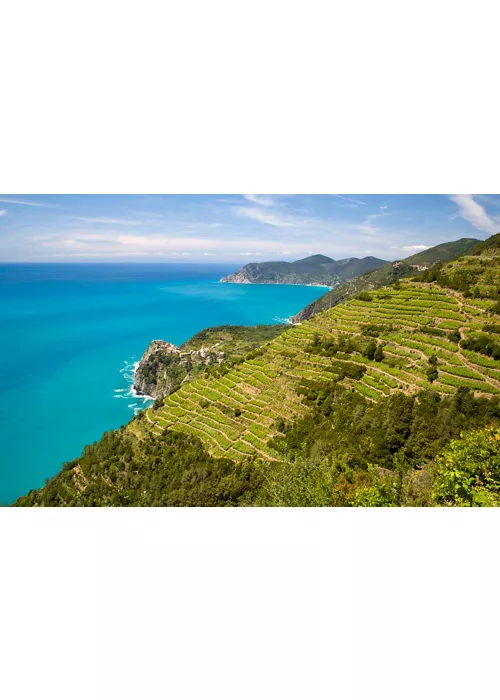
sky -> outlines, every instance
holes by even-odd
[[[483,239],[500,231],[500,195],[365,195],[359,194],[289,195],[0,195],[0,262],[117,262],[121,261],[188,262],[235,262],[243,264],[261,260],[295,260],[313,254],[323,254],[335,258],[375,256],[387,260],[400,259],[440,243],[465,237]]]

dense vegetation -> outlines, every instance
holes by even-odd
[[[412,397],[398,392],[374,404],[355,392],[347,391],[342,387],[317,384],[303,387],[305,398],[314,410],[290,426],[284,426],[283,435],[274,439],[272,445],[282,457],[281,461],[273,464],[258,495],[259,504],[268,505],[357,506],[456,504],[448,486],[444,499],[442,481],[450,478],[448,472],[454,468],[439,460],[439,483],[435,485],[436,465],[433,460],[443,452],[453,438],[457,440],[464,430],[497,424],[500,419],[500,403],[498,399],[475,399],[468,389],[460,389],[453,397],[441,398],[437,392],[428,390]],[[483,433],[475,433],[473,438],[468,438],[467,449],[478,451]],[[497,468],[494,489],[500,489],[500,472]]]
[[[18,500],[18,506],[223,506],[228,505],[235,506],[249,504],[262,483],[262,472],[250,462],[239,463],[224,459],[217,459],[208,454],[199,440],[186,434],[167,432],[159,438],[150,437],[138,442],[129,431],[123,430],[106,433],[100,441],[86,447],[80,458],[64,465],[62,471],[39,491],[32,491],[25,497]]]
[[[166,431],[157,439],[150,436],[138,442],[127,430],[106,433],[99,442],[87,447],[80,458],[69,463],[39,491],[33,491],[17,502],[18,506],[386,506],[413,505],[496,505],[500,492],[500,456],[497,448],[500,430],[477,430],[500,422],[500,403],[498,399],[475,399],[467,389],[460,389],[454,397],[442,399],[437,392],[429,391],[410,397],[399,392],[374,404],[355,392],[334,384],[304,382],[301,391],[312,412],[293,423],[280,425],[281,434],[272,441],[280,459],[266,463],[250,457],[240,461],[212,458],[199,440],[185,434]],[[457,440],[465,428],[477,429],[462,440]]]
[[[479,506],[500,505],[500,347],[496,289],[500,288],[500,258],[491,246],[484,253],[433,266],[421,276],[368,292],[274,335],[265,329],[252,349],[232,362],[210,367],[204,376],[189,382],[125,427],[87,448],[81,458],[70,463],[42,489],[19,500],[17,505],[396,506],[406,505]],[[473,279],[480,292],[469,294],[455,287],[460,281]],[[196,347],[206,344],[206,331],[193,338]],[[230,336],[236,344],[246,335],[243,329]],[[209,330],[223,335],[227,328]]]
[[[489,252],[494,255],[498,255],[500,247],[500,233],[491,236],[484,241],[479,242],[470,250],[469,255],[475,255],[473,256],[484,255],[488,255]]]

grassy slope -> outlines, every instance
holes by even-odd
[[[450,335],[458,330],[463,340],[472,337],[488,323],[500,322],[500,317],[489,313],[493,300],[464,298],[459,292],[432,284],[405,282],[400,289],[384,288],[371,295],[371,301],[352,300],[317,315],[297,326],[293,327],[262,347],[260,355],[237,366],[223,376],[206,378],[188,384],[167,399],[161,409],[148,412],[146,425],[158,436],[165,430],[188,432],[199,437],[213,455],[229,457],[238,460],[252,454],[271,459],[277,457],[266,442],[276,433],[280,419],[291,421],[307,412],[298,389],[303,380],[325,382],[337,380],[342,360],[364,367],[366,373],[359,381],[346,378],[342,382],[372,401],[400,390],[409,394],[431,386],[427,380],[430,356],[436,355],[438,362],[438,379],[431,385],[443,395],[453,393],[460,386],[470,387],[478,395],[491,396],[500,393],[500,362],[474,352],[462,349]],[[335,340],[342,336],[354,339],[360,351],[334,357],[308,353],[316,333],[323,339]],[[382,361],[367,360],[361,352],[373,340],[363,327],[368,324],[384,326],[377,339],[386,355]],[[468,258],[450,266],[446,272],[477,266],[478,259]],[[484,266],[484,278],[493,273],[500,283],[500,258],[496,258],[497,267]],[[438,334],[432,335],[422,331],[430,327]]]
[[[203,347],[207,349],[217,346],[217,350],[225,352],[228,359],[239,359],[259,347],[262,343],[273,339],[286,330],[286,326],[279,324],[273,325],[262,325],[253,327],[229,325],[211,327],[203,330],[194,335],[179,348],[183,351],[199,350]]]
[[[294,317],[294,321],[300,322],[326,309],[331,308],[355,296],[363,291],[370,291],[392,283],[413,273],[412,265],[428,266],[440,261],[445,263],[467,253],[479,242],[475,239],[463,238],[459,240],[439,245],[406,258],[400,266],[394,267],[393,263],[389,263],[376,270],[367,273],[337,288],[316,300],[309,305]]]

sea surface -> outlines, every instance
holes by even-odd
[[[58,472],[63,463],[79,456],[85,445],[99,439],[103,432],[126,424],[146,403],[131,392],[134,366],[152,339],[163,339],[178,345],[205,327],[226,324],[254,325],[283,322],[328,290],[317,287],[282,285],[253,285],[217,284],[220,278],[236,270],[238,265],[154,264],[0,264],[0,504],[8,504],[31,489],[42,486],[45,480]]]

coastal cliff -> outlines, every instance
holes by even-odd
[[[176,390],[183,382],[200,374],[208,367],[213,364],[219,364],[225,361],[225,353],[215,348],[206,348],[202,347],[198,350],[182,350],[173,344],[162,340],[154,340],[148,347],[141,359],[137,368],[134,379],[134,389],[138,395],[150,396],[156,399],[164,397]]]
[[[264,343],[274,338],[286,329],[286,325],[278,325],[249,327],[228,325],[208,328],[198,333],[179,347],[164,340],[153,340],[144,353],[138,365],[134,379],[134,389],[137,394],[151,397],[156,399],[164,397],[175,391],[184,383],[195,379],[224,363],[231,365],[244,359],[251,352],[257,349]]]

